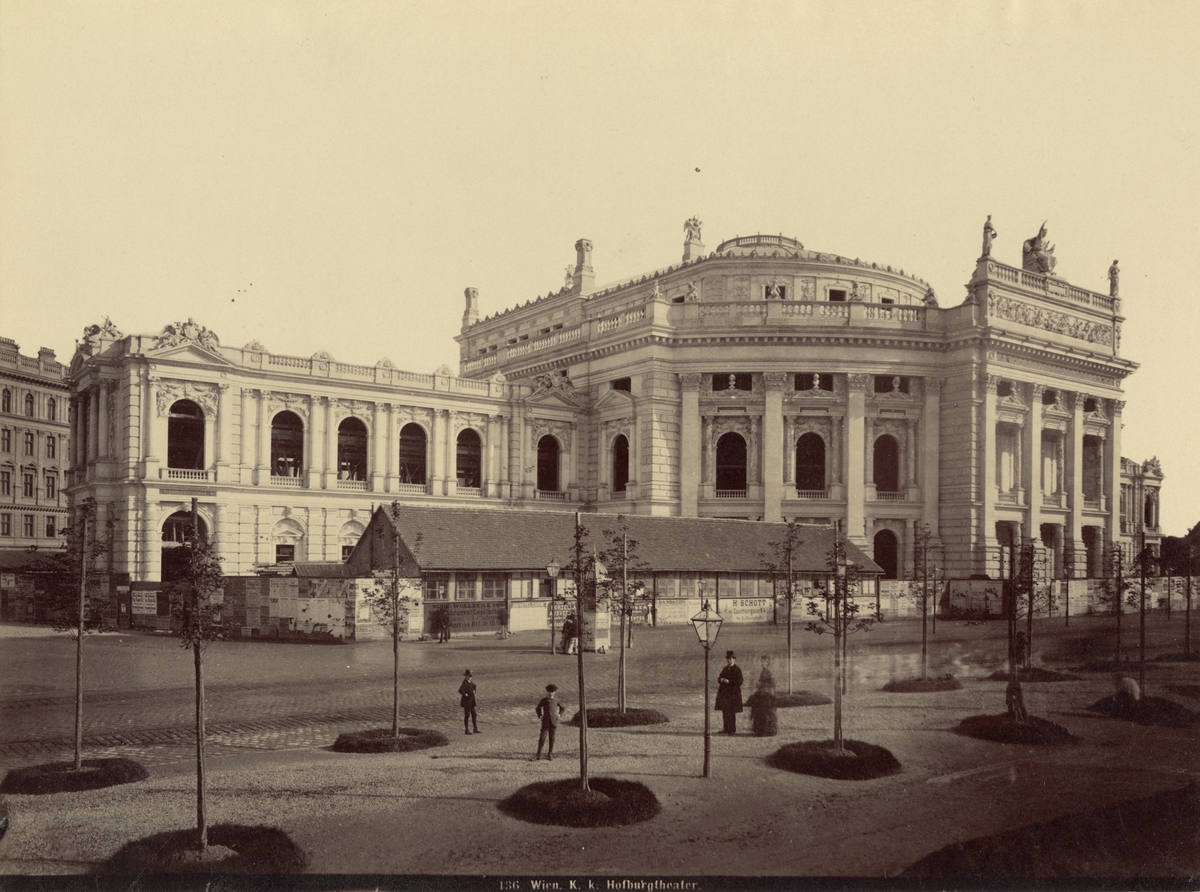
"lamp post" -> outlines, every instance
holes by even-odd
[[[709,651],[717,639],[723,619],[717,612],[711,609],[706,599],[700,612],[691,619],[705,654],[704,735],[704,759],[702,777],[710,777],[711,748],[709,694]]]
[[[556,580],[561,568],[556,559],[552,559],[550,563],[546,568],[547,574],[551,581],[550,592],[550,600],[548,608],[549,615],[550,639],[550,651],[552,655],[555,653],[555,639],[556,631],[554,617],[555,590]]]

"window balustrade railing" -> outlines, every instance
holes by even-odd
[[[876,490],[874,494],[874,500],[879,501],[907,501],[907,493],[903,492],[896,492],[880,491]]]
[[[829,491],[824,489],[818,490],[798,490],[796,492],[796,499],[829,499]]]
[[[215,474],[209,470],[193,469],[160,468],[160,479],[180,480],[204,482],[208,482],[215,479]]]
[[[273,475],[269,478],[271,486],[294,488],[306,488],[306,479],[303,477],[279,476]]]
[[[456,487],[456,494],[461,496],[470,497],[483,497],[483,491],[482,487],[469,487],[460,485]]]
[[[424,495],[429,494],[429,485],[426,483],[398,483],[396,489],[397,494]]]
[[[567,493],[559,491],[545,491],[534,489],[534,496],[535,500],[566,501]]]
[[[747,489],[718,489],[713,492],[716,499],[743,499],[747,498]]]
[[[355,491],[367,491],[367,481],[363,480],[345,479],[340,479],[336,481],[336,487],[338,490]]]

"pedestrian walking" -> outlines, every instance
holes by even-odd
[[[757,736],[775,736],[778,732],[777,717],[775,703],[775,685],[770,668],[770,657],[764,654],[761,659],[762,667],[756,690],[746,701],[750,708],[753,733]]]
[[[557,688],[556,684],[550,684],[545,687],[546,695],[537,703],[536,712],[541,721],[541,726],[536,754],[530,761],[539,761],[544,746],[548,743],[547,750],[547,760],[552,761],[556,731],[564,710],[563,704],[557,702],[555,698]]]
[[[727,665],[721,671],[718,677],[718,692],[716,698],[716,710],[723,712],[724,724],[722,733],[731,735],[736,733],[736,715],[744,710],[740,691],[743,683],[742,670],[736,664],[736,653],[731,650],[726,653]]]
[[[477,722],[476,705],[476,684],[473,679],[471,670],[467,669],[464,673],[464,678],[458,690],[460,697],[460,705],[463,710],[464,730],[466,734],[472,734],[472,726],[475,733],[480,733]]]
[[[561,652],[564,654],[575,653],[577,645],[578,627],[576,617],[574,613],[570,613],[564,620],[562,630]]]
[[[440,631],[439,643],[448,642],[451,637],[451,621],[450,614],[447,607],[440,607]]]

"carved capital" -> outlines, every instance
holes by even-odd
[[[1031,385],[1031,397],[1034,402],[1040,403],[1047,389],[1046,385],[1034,383],[1036,384]]]
[[[704,377],[701,373],[684,373],[678,375],[683,390],[699,391]]]
[[[849,390],[853,392],[861,392],[865,393],[873,391],[874,381],[874,376],[865,374],[849,374],[847,380]]]
[[[763,373],[764,386],[767,391],[782,391],[785,387],[788,377],[785,373],[773,373]]]
[[[986,392],[993,394],[997,394],[999,384],[1004,379],[999,376],[988,374],[985,378],[984,385]]]
[[[1113,400],[1113,410],[1114,414],[1120,414],[1123,410],[1127,402],[1123,400]]]

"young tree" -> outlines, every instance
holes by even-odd
[[[1116,662],[1119,668],[1121,661],[1121,647],[1123,606],[1132,587],[1132,581],[1126,577],[1127,571],[1123,550],[1119,543],[1112,543],[1104,557],[1105,573],[1100,581],[1101,603],[1111,604],[1116,620]]]
[[[778,599],[780,580],[783,584],[783,598],[786,608],[787,670],[788,692],[793,693],[793,644],[792,639],[794,606],[800,596],[800,591],[796,579],[796,564],[803,541],[800,525],[793,520],[787,523],[782,539],[768,543],[773,552],[769,555],[762,555],[764,566],[775,581],[776,595]]]
[[[400,642],[407,627],[409,616],[416,600],[411,593],[420,594],[421,580],[418,567],[407,558],[409,553],[415,556],[419,549],[422,537],[418,533],[408,554],[402,545],[399,530],[400,504],[394,500],[388,510],[393,532],[392,558],[387,569],[374,569],[372,583],[364,594],[376,622],[391,631],[393,650],[393,700],[392,737],[400,737]]]
[[[601,552],[599,558],[603,566],[610,568],[610,579],[607,587],[610,609],[616,609],[620,614],[620,643],[618,669],[618,712],[624,715],[626,711],[626,627],[632,625],[632,618],[636,606],[649,600],[641,578],[649,568],[637,556],[638,542],[628,537],[628,528],[624,515],[617,515],[617,529],[603,530],[606,546]]]
[[[1157,559],[1150,547],[1145,545],[1145,538],[1143,533],[1141,544],[1141,548],[1135,559],[1138,568],[1139,582],[1138,608],[1139,614],[1139,691],[1145,696],[1145,636],[1146,614],[1146,580],[1148,576],[1154,576],[1157,563]]]
[[[597,584],[597,560],[594,553],[589,556],[586,544],[587,530],[581,523],[577,512],[574,528],[570,567],[575,590],[577,634],[578,638],[577,659],[580,730],[580,790],[585,793],[589,792],[587,740],[587,722],[584,663],[584,631],[587,625],[584,610],[589,596],[594,606]]]
[[[208,539],[198,532],[196,500],[192,499],[192,530],[184,547],[183,574],[167,586],[172,602],[172,616],[179,624],[182,647],[193,649],[195,688],[197,790],[197,823],[199,846],[202,851],[207,847],[206,792],[205,760],[206,748],[203,654],[211,642],[226,637],[221,615],[221,604],[215,600],[222,593],[223,579],[219,558]]]
[[[856,597],[861,583],[861,576],[856,565],[848,559],[845,539],[839,534],[835,534],[834,544],[827,555],[827,566],[831,577],[817,596],[825,601],[826,610],[822,611],[815,597],[807,603],[807,613],[810,618],[806,630],[818,634],[832,632],[834,637],[834,723],[833,736],[834,750],[840,754],[844,753],[842,726],[842,695],[845,683],[843,673],[845,641],[850,634],[868,630],[881,617],[870,614],[861,617]]]
[[[917,529],[914,541],[914,556],[913,581],[921,600],[922,625],[921,630],[921,680],[928,680],[928,636],[929,602],[931,591],[934,595],[934,615],[937,609],[937,594],[942,573],[933,542],[933,537],[930,527],[926,524],[921,524]]]
[[[83,643],[88,634],[103,631],[100,618],[102,599],[100,585],[102,574],[97,570],[108,553],[111,540],[111,526],[103,535],[96,527],[96,502],[90,498],[75,505],[74,519],[60,532],[65,538],[62,550],[47,553],[30,550],[34,557],[30,571],[41,579],[47,592],[54,615],[54,630],[71,634],[76,643],[76,666],[74,770],[82,770],[83,702]]]

